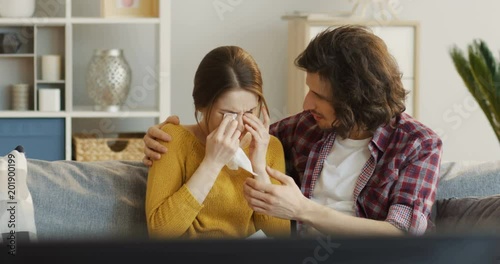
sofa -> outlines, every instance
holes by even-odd
[[[138,161],[100,161],[88,162],[66,161],[48,161],[28,159],[28,177],[27,181],[33,200],[38,241],[62,240],[130,239],[147,238],[147,230],[144,209],[147,178],[147,167]],[[435,204],[433,209],[432,218],[437,225],[431,232],[469,230],[474,227],[491,229],[500,226],[500,161],[489,161],[487,162],[442,162],[440,173],[440,181]]]

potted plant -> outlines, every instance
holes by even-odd
[[[488,47],[484,41],[478,39],[468,45],[467,55],[455,45],[451,48],[449,52],[457,71],[461,77],[469,91],[475,99],[485,114],[497,137],[500,143],[500,65],[496,60]]]

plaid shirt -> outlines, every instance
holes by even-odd
[[[442,141],[434,132],[407,114],[404,113],[394,119],[391,125],[379,127],[374,133],[373,137],[368,146],[371,154],[356,182],[353,196],[355,216],[371,219],[386,221],[400,229],[413,234],[422,234],[433,225],[430,219],[431,208],[435,200],[442,149]],[[335,132],[320,129],[309,112],[303,112],[272,124],[270,129],[270,133],[280,139],[284,148],[287,161],[291,163],[287,171],[289,175],[293,177],[306,197],[311,198],[315,184],[321,173],[324,161],[331,150],[335,139]]]

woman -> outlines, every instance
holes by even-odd
[[[284,156],[281,144],[277,139],[269,135],[269,117],[262,91],[262,80],[260,72],[253,58],[243,49],[233,46],[223,46],[215,49],[208,53],[201,62],[195,75],[193,95],[197,124],[183,126],[168,124],[161,129],[177,139],[164,145],[170,150],[159,160],[154,162],[149,171],[146,199],[146,215],[150,237],[171,238],[245,238],[261,229],[268,236],[288,236],[290,231],[289,221],[259,214],[252,211],[244,198],[243,191],[244,180],[248,177],[255,177],[259,180],[270,182],[265,166],[284,171]],[[255,176],[243,169],[231,170],[226,166],[240,147],[250,159]],[[262,111],[264,122],[257,118]]]

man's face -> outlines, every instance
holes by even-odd
[[[312,73],[308,72],[306,75],[306,83],[309,88],[309,90],[304,100],[303,109],[310,112],[313,116],[317,123],[320,128],[325,129],[332,129],[332,124],[336,119],[335,111],[332,106],[331,99],[332,96],[329,82],[321,79],[319,73]]]

